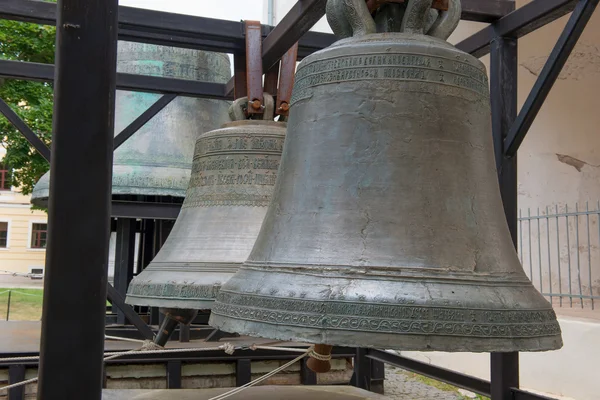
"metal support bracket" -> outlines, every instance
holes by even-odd
[[[264,114],[264,103],[262,77],[263,73],[262,62],[262,28],[259,21],[245,21],[246,43],[246,60],[247,92],[248,102],[247,115]]]
[[[110,302],[114,306],[118,307],[132,324],[138,329],[145,339],[149,340],[153,340],[154,334],[149,327],[133,309],[132,307],[126,304],[124,299],[118,292],[111,284],[107,284],[107,297]]]
[[[506,138],[505,155],[511,157],[515,155],[541,108],[544,102],[562,70],[596,8],[600,0],[580,0],[574,10],[549,57],[516,120],[513,124]]]
[[[281,64],[279,86],[277,93],[276,113],[277,115],[288,116],[289,112],[291,98],[295,75],[298,47],[298,43],[295,43],[286,53],[281,60]]]
[[[161,111],[177,97],[177,94],[166,94],[161,97],[145,111],[125,128],[114,138],[113,149],[115,150],[140,129],[151,119]]]
[[[50,162],[51,158],[51,152],[49,148],[27,125],[10,107],[4,100],[0,99],[0,111],[17,130],[21,132],[21,133],[46,161]]]

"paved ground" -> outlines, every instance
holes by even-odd
[[[37,289],[43,289],[43,279],[32,279],[28,277],[14,276],[6,274],[0,274],[0,288],[19,288],[26,289],[24,288]]]
[[[427,384],[414,377],[402,370],[394,367],[386,366],[385,394],[389,399],[398,400],[462,400],[468,398],[462,396],[455,391],[446,390],[442,390]]]

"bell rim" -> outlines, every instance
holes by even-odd
[[[294,326],[285,326],[285,331],[280,323],[259,322],[237,319],[219,314],[218,309],[220,303],[216,301],[211,310],[209,325],[227,332],[233,332],[243,335],[268,339],[315,344],[325,344],[335,346],[387,349],[403,351],[427,351],[484,353],[495,352],[541,352],[557,350],[563,348],[563,341],[560,333],[550,336],[505,339],[499,338],[488,339],[458,336],[454,337],[431,335],[424,340],[422,334],[417,333],[409,334],[381,333],[342,330],[328,331],[324,335],[320,329],[310,329]],[[369,341],[355,340],[368,334]],[[297,332],[287,334],[283,332]]]
[[[280,273],[241,269],[234,277],[228,280],[218,292],[210,324],[225,331],[274,339],[347,346],[374,347],[407,350],[499,352],[506,351],[541,351],[561,348],[561,329],[552,306],[535,290],[531,282],[527,288],[498,285],[487,286],[472,284],[412,282],[380,281],[350,277],[322,277],[317,279],[313,276],[291,278]],[[363,340],[355,339],[351,335],[359,335]]]
[[[259,120],[240,120],[238,121],[230,121],[223,124],[221,126],[218,130],[228,128],[235,127],[258,126],[266,126],[280,128],[287,128],[287,122],[283,121]],[[214,131],[207,132],[200,135],[201,136],[211,132],[215,132]]]
[[[183,299],[153,296],[149,297],[131,295],[127,294],[125,301],[125,303],[134,306],[143,306],[165,308],[182,309],[211,309],[215,302],[215,298],[195,299],[196,300]]]

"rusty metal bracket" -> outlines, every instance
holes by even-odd
[[[279,86],[277,94],[276,113],[277,115],[288,116],[289,112],[290,102],[294,82],[298,48],[298,43],[295,43],[286,53],[281,60],[281,64]]]
[[[262,62],[262,28],[259,21],[245,21],[246,45],[246,67],[247,85],[248,107],[247,112],[249,116],[253,114],[262,114],[264,110],[263,85],[262,78],[263,73]]]

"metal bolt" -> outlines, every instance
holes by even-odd
[[[257,110],[261,109],[262,105],[260,100],[257,99],[250,102],[251,107],[255,110]]]

